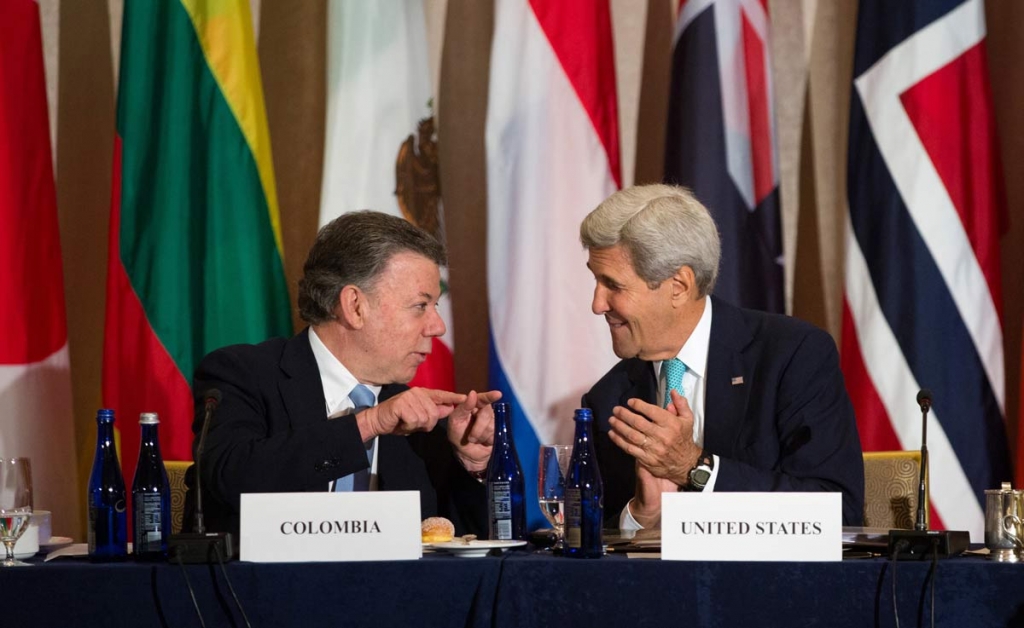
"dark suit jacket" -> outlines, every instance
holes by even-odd
[[[197,442],[203,420],[203,393],[212,387],[221,390],[222,400],[209,427],[202,464],[202,489],[205,520],[208,530],[238,533],[240,494],[250,492],[280,492],[327,491],[330,481],[368,467],[367,457],[353,416],[326,419],[326,402],[318,369],[309,341],[307,329],[290,339],[273,339],[257,345],[236,345],[216,350],[204,358],[195,372],[196,416],[193,427]],[[445,516],[452,520],[458,534],[486,535],[486,495],[484,487],[469,475],[455,459],[442,422],[431,432],[400,436],[381,436],[378,441],[378,490],[419,490],[422,517]],[[194,508],[194,466],[188,470],[185,531],[191,531]],[[382,388],[380,402],[408,389],[403,385],[390,385]]]
[[[852,407],[846,391],[834,342],[827,333],[798,319],[737,308],[714,298],[706,380],[704,450],[719,456],[719,471],[714,491],[842,491],[844,525],[862,525],[864,484],[862,452]],[[593,409],[598,428],[597,453],[604,482],[606,517],[616,528],[618,515],[635,492],[635,459],[610,442],[608,420],[614,407],[634,397],[656,404],[657,386],[652,363],[633,358],[619,362],[583,398],[584,405]]]

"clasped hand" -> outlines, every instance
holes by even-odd
[[[610,429],[609,436],[616,445],[634,457],[637,463],[637,486],[635,496],[629,507],[635,518],[651,517],[660,514],[660,500],[662,492],[675,490],[689,482],[688,475],[700,456],[700,449],[693,441],[693,415],[685,398],[672,390],[671,395],[672,402],[664,409],[635,398],[627,402],[628,407],[616,406],[609,421]]]

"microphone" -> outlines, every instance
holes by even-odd
[[[204,451],[206,438],[213,415],[220,403],[222,397],[220,391],[214,387],[204,393],[204,419],[195,455],[196,498],[193,531],[197,534],[205,534],[206,530],[204,522],[202,492],[201,487],[202,481],[201,462]]]
[[[926,487],[926,475],[928,467],[927,434],[927,418],[932,405],[932,392],[925,388],[918,392],[916,400],[922,414],[922,429],[921,456],[916,517],[914,530],[891,530],[889,536],[889,553],[895,559],[924,559],[930,556],[943,558],[961,554],[969,548],[970,538],[968,531],[928,531],[926,523],[925,503]]]
[[[202,491],[202,462],[206,438],[215,413],[222,399],[221,392],[214,387],[204,392],[204,417],[195,453],[195,487],[196,495],[193,528],[193,534],[183,533],[170,536],[168,544],[168,558],[176,562],[194,564],[212,564],[229,560],[233,557],[232,542],[230,533],[207,532],[204,521]]]
[[[931,391],[927,389],[920,389],[916,399],[922,413],[922,433],[921,456],[917,502],[917,513],[915,525],[915,530],[923,531],[927,529],[924,503],[926,491],[926,471],[928,467],[927,436],[927,416],[931,407],[932,399]]]

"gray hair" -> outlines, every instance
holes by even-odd
[[[301,318],[309,324],[320,324],[336,319],[335,311],[341,291],[345,286],[354,285],[367,292],[372,292],[380,275],[392,257],[400,252],[409,252],[420,255],[441,266],[447,263],[445,247],[427,232],[401,218],[378,212],[365,210],[343,214],[320,229],[304,265],[304,274],[298,286],[298,307]]]
[[[580,239],[585,249],[602,249],[621,244],[629,254],[635,273],[653,289],[672,276],[683,266],[689,266],[695,274],[698,292],[702,298],[711,292],[717,279],[721,250],[719,232],[709,212],[688,189],[664,184],[633,186],[612,194],[586,217],[580,227]]]

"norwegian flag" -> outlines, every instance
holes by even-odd
[[[1005,428],[1005,389],[998,238],[1005,223],[1005,205],[987,69],[984,10],[981,0],[923,0],[916,2],[860,0],[851,109],[848,181],[849,207],[846,242],[846,269],[842,348],[842,364],[865,450],[918,449],[921,442],[921,413],[914,398],[921,387],[932,390],[934,402],[927,426],[932,517],[930,528],[968,529],[976,542],[984,537],[984,491],[1011,479]]]
[[[714,294],[737,305],[777,312],[784,311],[783,267],[778,185],[779,181],[774,120],[767,0],[682,0],[674,38],[673,63],[665,159],[665,181],[689,187],[711,212],[719,226],[722,242],[722,262]]]

